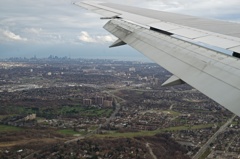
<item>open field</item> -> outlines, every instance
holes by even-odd
[[[8,132],[12,131],[10,132],[15,131],[19,131],[24,130],[22,128],[11,126],[4,125],[0,125],[0,133],[4,132]]]
[[[0,120],[5,118],[9,116],[7,115],[0,115]]]
[[[121,133],[117,132],[113,132],[106,134],[99,134],[93,136],[100,137],[125,137],[130,138],[140,136],[151,136],[155,135],[159,133],[163,133],[169,131],[173,131],[188,130],[201,129],[205,128],[209,128],[213,126],[213,124],[203,124],[201,125],[196,125],[191,127],[187,126],[170,127],[168,128],[160,129],[152,131],[147,131],[131,132]]]
[[[91,107],[85,107],[75,106],[69,107],[71,106],[64,106],[66,107],[62,107],[58,112],[58,114],[64,115],[73,114],[78,114],[82,116],[95,116],[99,117],[104,116],[109,117],[111,114],[113,110],[111,109],[102,109]]]
[[[18,106],[10,106],[6,108],[7,113],[8,112],[11,112],[15,114],[27,115],[30,114],[37,114],[38,117],[44,117],[42,118],[51,117],[55,117],[60,115],[65,116],[74,116],[78,115],[86,117],[110,117],[111,113],[112,115],[113,109],[111,108],[104,108],[88,107],[83,106],[79,105],[72,105],[74,106],[70,106],[52,107],[53,108],[47,107],[38,107]],[[7,117],[11,115],[0,115],[0,119],[5,119],[3,118]]]
[[[175,117],[179,116],[181,113],[175,111],[169,110],[165,110],[167,111],[163,111],[163,113],[169,114]]]
[[[78,132],[71,129],[61,129],[63,130],[58,130],[57,132],[64,135],[84,135],[87,133],[85,132]]]
[[[0,125],[0,151],[2,150],[1,148],[8,148],[17,146],[24,147],[22,148],[27,147],[32,149],[38,149],[43,146],[46,145],[59,142],[60,141],[65,141],[73,137],[71,134],[71,136],[65,135],[67,134],[62,134],[53,129],[41,129],[21,128],[11,126],[1,125]]]

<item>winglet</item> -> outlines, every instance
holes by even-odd
[[[119,46],[126,45],[126,43],[119,39],[117,40],[110,46],[108,47],[110,48]]]
[[[166,81],[162,84],[162,87],[165,87],[178,85],[185,84],[185,82],[181,80],[181,79],[174,75],[172,76]]]

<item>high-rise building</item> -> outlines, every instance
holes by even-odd
[[[95,104],[99,105],[103,105],[103,102],[104,98],[102,97],[97,96],[99,97],[95,97]]]
[[[90,99],[83,99],[83,105],[86,106],[91,106],[92,104],[92,100]]]
[[[112,101],[104,100],[103,102],[103,106],[106,107],[112,107]]]

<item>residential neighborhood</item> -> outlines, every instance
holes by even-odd
[[[163,158],[156,148],[167,144],[164,154],[179,158],[240,158],[240,118],[236,116],[218,104],[187,84],[170,87],[161,87],[161,84],[169,78],[171,74],[156,64],[147,62],[129,61],[81,59],[72,59],[65,57],[51,56],[45,59],[31,58],[11,58],[0,61],[0,135],[0,158],[44,158],[69,157],[82,158]],[[104,141],[106,143],[105,147],[101,146]],[[47,145],[48,152],[43,146]],[[119,144],[123,145],[120,149]],[[158,144],[155,140],[159,140]]]

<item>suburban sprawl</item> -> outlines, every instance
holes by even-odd
[[[126,159],[130,158],[147,159],[166,159],[177,158],[181,159],[228,158],[236,159],[240,157],[240,118],[235,115],[187,84],[170,87],[160,87],[172,75],[155,63],[96,59],[71,59],[67,57],[50,56],[44,59],[34,58],[13,58],[0,60],[0,159],[16,159],[64,158],[75,159]]]

